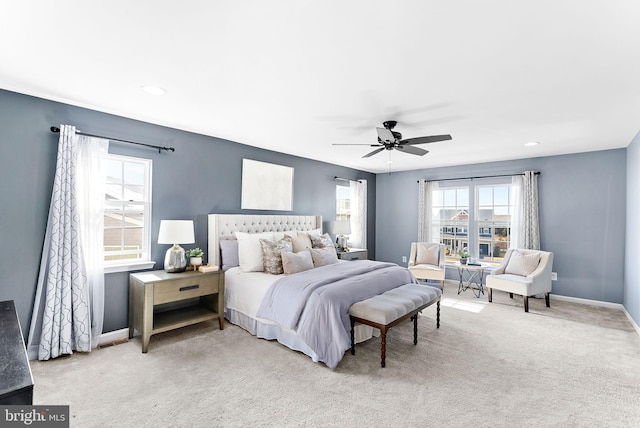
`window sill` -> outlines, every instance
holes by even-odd
[[[154,267],[155,263],[154,261],[148,261],[144,262],[132,262],[124,264],[113,265],[105,266],[104,269],[104,273],[106,274],[122,272],[141,270],[150,269]]]

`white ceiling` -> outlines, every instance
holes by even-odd
[[[471,0],[231,1],[140,1],[25,0],[3,2],[0,20],[0,88],[19,92],[251,145],[373,172],[397,171],[626,147],[640,128],[640,2],[636,0],[562,0],[481,1]],[[375,127],[390,119],[396,120],[404,138],[451,133],[453,140],[418,146],[431,151],[423,157],[393,151],[362,159],[372,148],[365,146],[335,146],[331,143],[375,144]],[[139,89],[145,83],[166,88],[167,96],[149,96]],[[536,147],[524,147],[528,141],[540,141]]]

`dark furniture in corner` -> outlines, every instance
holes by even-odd
[[[0,306],[0,405],[33,405],[33,380],[21,329],[13,301],[1,301]]]

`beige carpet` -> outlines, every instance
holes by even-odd
[[[31,362],[35,383],[34,404],[70,404],[71,427],[92,427],[339,426],[374,427],[402,426],[489,427],[547,427],[640,427],[640,338],[622,311],[552,300],[550,308],[545,308],[543,299],[530,301],[530,313],[524,314],[521,298],[509,299],[507,294],[496,291],[492,305],[473,296],[470,290],[458,296],[456,284],[446,285],[440,330],[435,328],[435,304],[420,317],[418,346],[412,345],[412,324],[408,322],[389,331],[386,369],[379,366],[379,338],[357,346],[356,356],[347,353],[334,371],[276,343],[258,339],[230,324],[221,332],[213,321],[152,337],[148,354],[142,354],[139,337],[120,345],[46,362]]]

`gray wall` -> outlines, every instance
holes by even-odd
[[[519,173],[528,170],[539,170],[539,208],[542,249],[554,252],[554,271],[558,273],[558,280],[553,283],[553,294],[617,303],[623,303],[626,191],[626,149],[604,151],[442,168],[429,169],[377,175],[376,238],[377,259],[402,264],[402,255],[408,256],[410,242],[417,240],[417,179],[436,179]]]
[[[637,325],[640,325],[640,275],[639,262],[637,259],[636,251],[640,242],[640,132],[632,142],[627,149],[627,203],[625,261],[624,298],[624,306]]]
[[[196,228],[196,246],[207,249],[207,213],[306,214],[322,215],[325,223],[335,219],[335,176],[368,179],[369,213],[368,242],[375,243],[375,175],[329,164],[133,120],[7,91],[0,91],[0,199],[1,203],[0,234],[2,241],[0,248],[0,300],[15,300],[24,335],[28,334],[55,168],[58,135],[48,131],[51,125],[70,124],[86,132],[148,143],[176,147],[176,153],[159,153],[152,149],[112,142],[110,146],[111,153],[149,158],[153,160],[152,257],[160,270],[167,246],[155,245],[160,219],[194,219]],[[294,167],[294,203],[292,212],[240,210],[241,184],[241,167],[243,157]],[[106,274],[105,332],[125,328],[127,324],[127,308],[128,273]],[[370,247],[370,256],[375,258],[375,249]]]

